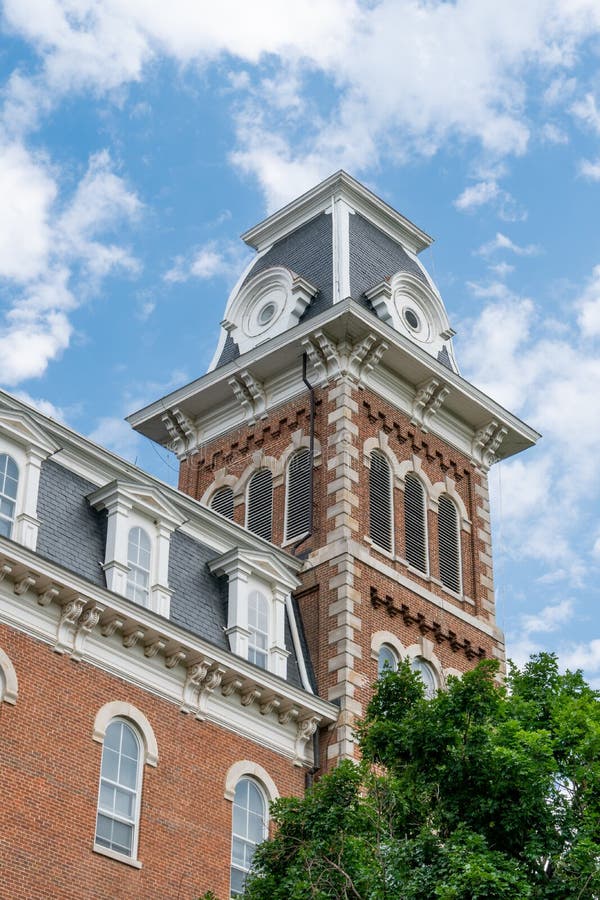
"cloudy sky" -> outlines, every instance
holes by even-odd
[[[441,291],[458,335],[455,346],[463,374],[544,434],[537,449],[492,470],[499,622],[508,632],[509,654],[519,661],[536,648],[556,649],[565,665],[578,666],[600,687],[600,484],[598,456],[600,421],[600,5],[597,0],[364,0],[253,0],[170,0],[4,0],[1,19],[0,178],[0,385],[171,482],[175,479],[173,458],[130,431],[122,416],[203,372],[211,359],[229,286],[249,256],[238,235],[283,203],[339,168],[347,169],[437,239],[423,257]]]

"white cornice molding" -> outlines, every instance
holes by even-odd
[[[89,504],[98,510],[109,509],[115,505],[124,501],[131,503],[132,507],[161,522],[173,529],[181,526],[186,520],[177,507],[164,496],[162,491],[151,485],[147,485],[117,479],[88,495]]]
[[[289,591],[297,589],[301,583],[299,579],[291,576],[288,568],[280,564],[271,554],[248,551],[239,548],[235,548],[208,563],[209,570],[218,576],[227,575],[239,569],[244,568],[271,583],[282,587]]]
[[[259,251],[263,251],[284,236],[319,214],[330,210],[332,202],[343,200],[353,209],[371,221],[394,240],[406,246],[410,251],[417,253],[431,245],[433,239],[405,217],[346,172],[342,169],[244,233],[241,238],[250,246]]]
[[[333,705],[286,682],[274,675],[212,645],[148,610],[96,586],[4,538],[0,538],[0,620],[50,645],[58,653],[69,656],[74,661],[85,660],[179,705],[181,711],[216,723],[270,747],[302,766],[313,763],[309,738],[316,727],[336,722],[338,711]]]

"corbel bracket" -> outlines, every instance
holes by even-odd
[[[440,409],[443,403],[451,390],[445,385],[441,384],[439,380],[432,378],[418,385],[412,407],[411,424],[420,427],[422,431],[427,432],[431,422]]]

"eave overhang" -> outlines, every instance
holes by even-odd
[[[443,407],[476,437],[493,424],[504,432],[501,446],[494,452],[494,460],[505,459],[535,444],[540,437],[539,433],[474,386],[352,300],[347,299],[305,323],[299,325],[253,349],[235,360],[207,374],[126,417],[133,428],[163,446],[169,445],[171,436],[163,420],[166,411],[175,410],[189,421],[196,422],[232,401],[231,379],[248,371],[258,383],[265,384],[282,372],[289,372],[295,361],[300,372],[304,345],[322,331],[335,344],[357,344],[371,334],[384,346],[377,365],[398,376],[417,391],[432,381],[448,389]]]

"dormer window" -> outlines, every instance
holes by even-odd
[[[11,538],[15,518],[17,491],[19,474],[16,462],[8,454],[4,453],[0,455],[0,535]]]
[[[127,577],[127,597],[135,602],[145,606],[149,606],[150,565],[151,561],[151,546],[150,539],[145,531],[139,527],[130,528],[128,543],[128,557],[127,562],[129,569]]]
[[[269,621],[268,598],[259,591],[255,590],[250,592],[248,600],[248,660],[264,669],[268,669]]]

